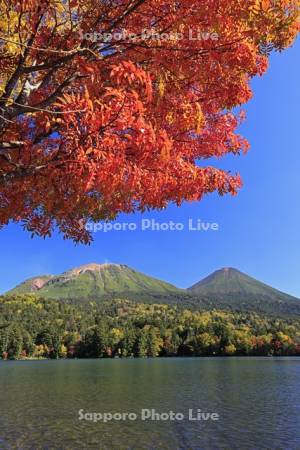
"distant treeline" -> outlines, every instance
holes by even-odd
[[[266,316],[252,312],[198,311],[162,304],[143,304],[125,300],[98,302],[79,302],[73,303],[69,301],[47,300],[30,295],[0,297],[0,358],[5,359],[40,358],[86,358],[121,357],[195,356],[222,356],[226,355],[257,356],[269,356],[300,355],[300,319],[282,318]]]

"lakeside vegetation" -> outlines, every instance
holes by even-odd
[[[21,296],[0,297],[0,358],[5,359],[42,358],[75,358],[183,356],[214,356],[237,355],[269,356],[300,355],[300,320],[291,318],[278,318],[250,312],[232,312],[217,310],[208,311],[202,310],[190,310],[176,305],[136,303],[128,300],[118,300],[102,302],[76,302],[38,298],[32,294]]]

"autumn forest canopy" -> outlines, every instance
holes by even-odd
[[[39,298],[34,295],[27,294],[20,296],[10,296],[0,297],[0,359],[47,358],[75,358],[185,356],[300,356],[299,317],[278,317],[271,315],[266,316],[252,312],[188,309],[184,305],[144,304],[122,299],[101,302],[91,301],[72,302],[61,299],[53,300]]]
[[[47,236],[57,226],[64,236],[83,243],[91,239],[84,225],[89,221],[112,220],[120,213],[165,208],[171,201],[179,205],[184,201],[200,200],[207,193],[214,192],[236,194],[242,183],[240,177],[215,168],[202,161],[214,157],[246,152],[250,144],[236,132],[244,114],[237,109],[251,98],[250,79],[266,71],[270,52],[284,49],[292,44],[299,30],[298,2],[293,0],[183,0],[179,1],[151,0],[0,0],[0,228],[10,221],[19,222],[32,233]]]

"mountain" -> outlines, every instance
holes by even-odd
[[[300,300],[273,288],[233,268],[224,268],[217,271],[185,290],[176,287],[168,283],[146,275],[122,264],[87,264],[68,271],[60,275],[46,275],[28,279],[7,293],[7,295],[33,293],[46,298],[77,301],[115,299],[126,299],[144,303],[150,302],[170,304],[176,304],[182,307],[211,310],[218,309],[244,311],[253,311],[276,315],[300,315]]]
[[[125,265],[117,264],[88,264],[70,270],[58,276],[48,275],[29,279],[19,285],[6,294],[12,294],[37,293],[41,296],[48,298],[75,299],[92,299],[111,298],[123,296],[128,296],[132,298],[136,296],[147,297],[162,297],[174,294],[180,294],[181,290],[170,284],[156,279],[134,270]]]
[[[300,300],[265,284],[233,268],[224,268],[218,270],[189,288],[187,289],[193,296],[205,299],[219,307],[230,305],[231,309],[238,309],[243,310],[247,309],[265,312],[287,312],[300,314]]]
[[[30,292],[34,293],[39,291],[53,276],[51,275],[41,275],[43,276],[34,277],[26,280],[20,284],[15,288],[6,293],[8,294],[25,294]]]

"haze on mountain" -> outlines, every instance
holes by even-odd
[[[300,300],[271,287],[233,268],[225,268],[218,270],[189,288],[185,289],[180,289],[168,283],[146,275],[122,264],[97,264],[93,263],[74,268],[60,275],[44,275],[28,279],[10,291],[5,295],[33,293],[46,298],[63,299],[74,301],[117,299],[123,298],[143,303],[148,302],[175,304],[188,307],[206,309],[219,309],[243,311],[253,311],[281,315],[300,315]]]

